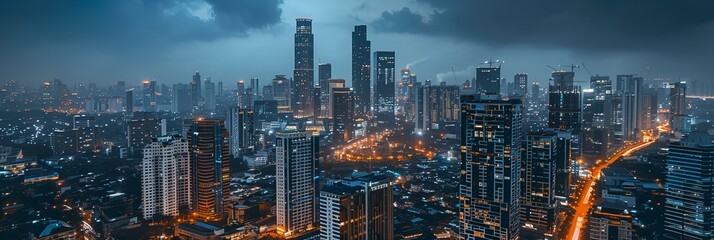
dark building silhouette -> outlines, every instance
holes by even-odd
[[[354,107],[353,100],[354,96],[353,91],[349,88],[335,88],[331,90],[333,95],[332,98],[335,103],[331,104],[332,108],[331,112],[333,117],[332,136],[333,143],[338,144],[346,143],[348,141],[352,139],[353,131],[352,129],[354,121]]]
[[[201,76],[198,71],[193,75],[193,76],[191,84],[192,88],[192,92],[193,106],[194,108],[198,107],[202,97],[201,78]]]
[[[371,41],[367,40],[367,29],[366,25],[357,25],[352,33],[352,83],[355,93],[355,116],[362,117],[366,115],[371,115],[371,83],[370,79],[371,73]]]
[[[476,85],[475,83],[476,92],[479,93],[491,95],[496,95],[501,94],[501,86],[500,65],[494,68],[492,64],[487,67],[481,67],[477,68],[476,73]]]
[[[375,65],[374,70],[374,114],[379,122],[394,122],[395,118],[395,53],[392,51],[378,51],[374,53],[374,61]]]

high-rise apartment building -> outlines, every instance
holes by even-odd
[[[632,141],[636,140],[640,130],[643,130],[645,118],[642,106],[643,88],[643,78],[632,75],[617,75],[617,91],[622,97],[622,130],[624,141]]]
[[[276,136],[276,209],[278,230],[287,237],[296,236],[317,228],[318,220],[318,203],[319,191],[316,179],[319,175],[319,138],[310,132],[278,132]]]
[[[394,239],[393,226],[394,217],[393,202],[393,192],[392,187],[394,183],[385,175],[377,173],[364,173],[360,172],[346,178],[332,182],[323,187],[320,192],[320,239]]]
[[[521,235],[523,239],[552,239],[555,233],[556,209],[557,203],[555,198],[556,180],[556,163],[558,156],[558,152],[563,151],[563,146],[559,144],[557,132],[535,132],[527,133],[522,145],[521,160],[522,164],[521,169],[521,173],[520,218],[522,229]]]
[[[190,176],[189,145],[187,141],[179,136],[162,136],[155,139],[143,149],[142,172],[141,178],[142,210],[144,219],[152,219],[155,215],[166,216],[177,216],[180,209],[188,209],[190,202]]]
[[[145,80],[142,82],[143,88],[143,97],[142,101],[143,107],[143,111],[156,111],[157,104],[156,95],[157,95],[156,90],[156,81],[153,81]]]
[[[695,126],[695,130],[686,136],[679,142],[670,143],[666,163],[665,193],[666,197],[664,217],[665,239],[714,239],[714,183],[711,179],[714,179],[714,129],[711,124],[704,123]]]
[[[461,161],[459,234],[464,239],[507,239],[512,240],[519,239],[520,221],[519,222],[520,172],[521,116],[522,112],[520,100],[501,100],[494,96],[484,96],[492,99],[479,99],[479,95],[463,95],[461,99]]]
[[[226,118],[226,124],[229,134],[229,143],[230,153],[235,157],[241,157],[246,154],[252,153],[255,149],[255,137],[254,114],[253,110],[237,107],[231,107],[228,112],[228,116]]]

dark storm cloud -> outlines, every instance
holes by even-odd
[[[493,46],[523,45],[530,46],[562,48],[589,51],[615,51],[664,48],[669,49],[698,51],[703,50],[712,51],[711,45],[714,38],[714,1],[705,1],[637,0],[633,1],[607,0],[573,1],[564,0],[542,1],[523,0],[513,1],[499,1],[483,0],[473,1],[451,0],[416,0],[434,9],[427,18],[409,8],[385,12],[372,24],[378,31],[442,35]]]
[[[245,36],[250,29],[263,28],[279,22],[282,11],[279,6],[283,0],[240,1],[222,0],[186,0],[116,0],[100,1],[88,0],[84,1],[76,0],[23,0],[21,1],[0,1],[0,15],[3,19],[0,25],[0,39],[5,51],[18,51],[22,46],[29,47],[55,42],[61,44],[74,43],[78,45],[85,43],[99,48],[122,51],[127,50],[145,50],[190,40],[212,40],[226,37]],[[199,8],[212,7],[212,19],[201,19],[190,12]]]

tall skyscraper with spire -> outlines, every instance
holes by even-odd
[[[371,114],[371,83],[370,79],[371,69],[370,55],[371,51],[371,41],[367,40],[367,29],[366,25],[357,25],[352,33],[352,84],[354,91],[355,117],[362,117]]]
[[[291,108],[298,117],[312,116],[314,107],[313,102],[314,68],[314,36],[312,32],[312,19],[304,18],[296,18],[295,49],[295,54],[293,86],[292,93],[293,91]]]

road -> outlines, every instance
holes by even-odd
[[[641,142],[629,145],[612,155],[608,160],[593,167],[591,171],[591,177],[586,180],[580,194],[581,198],[576,203],[573,207],[575,209],[575,213],[573,217],[574,221],[572,221],[566,239],[576,240],[580,239],[580,235],[586,224],[589,211],[593,203],[590,199],[593,191],[593,185],[599,176],[601,171],[616,161],[623,156],[627,156],[634,152],[652,144],[655,141],[649,141],[645,142]]]

